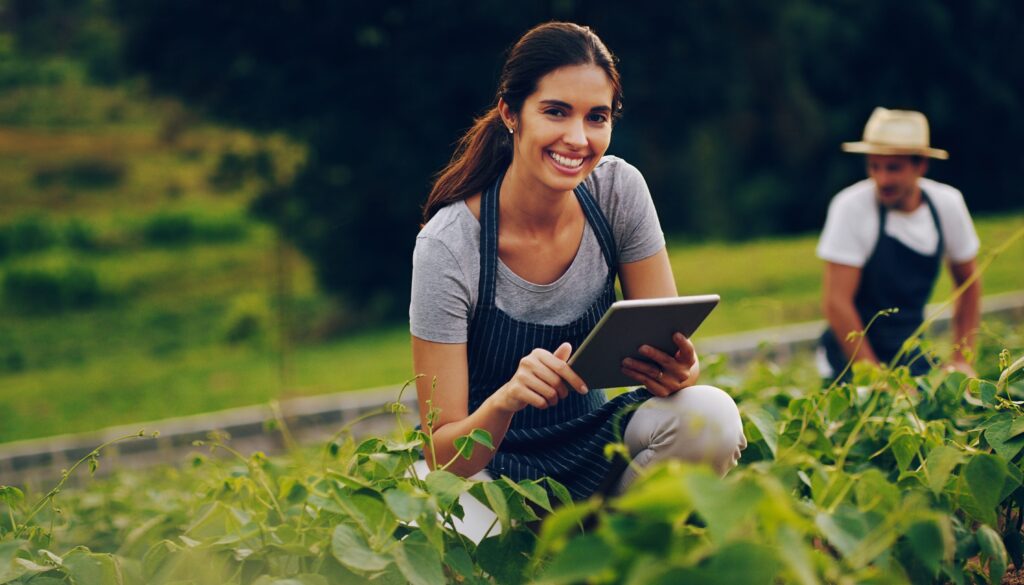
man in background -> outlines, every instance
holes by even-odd
[[[923,322],[923,312],[938,277],[944,258],[957,287],[975,275],[979,241],[961,191],[925,177],[930,158],[948,159],[947,151],[930,147],[928,119],[920,112],[876,108],[866,124],[862,141],[842,144],[843,151],[866,155],[868,178],[845,188],[832,199],[816,255],[826,262],[823,285],[823,310],[829,326],[821,338],[818,356],[819,370],[826,379],[838,376],[850,360],[887,363],[899,354],[903,344]],[[975,280],[955,302],[952,325],[954,348],[948,366],[974,376],[970,361],[980,317],[981,280]],[[925,374],[932,366],[928,356],[915,349],[902,356],[898,364],[908,364],[913,375]],[[898,312],[874,320],[862,341],[848,338],[848,333],[862,331],[879,310],[898,308]]]

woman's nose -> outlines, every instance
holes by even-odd
[[[579,147],[586,146],[587,142],[584,126],[582,120],[573,120],[568,126],[562,140],[568,145]]]

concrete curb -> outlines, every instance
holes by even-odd
[[[231,436],[231,446],[243,452],[261,450],[269,453],[282,452],[287,445],[280,429],[267,429],[267,422],[276,418],[270,405],[257,405],[204,414],[108,428],[101,431],[0,444],[0,484],[34,484],[53,481],[61,472],[105,442],[144,430],[151,435],[117,442],[102,453],[100,472],[182,461],[188,454],[199,450],[192,442],[206,439],[211,431],[225,431]],[[387,405],[397,400],[401,387],[393,386],[293,399],[281,402],[278,410],[297,443],[308,444],[326,440],[348,424],[355,436],[385,433],[392,429],[395,420]],[[741,367],[760,354],[782,362],[814,347],[824,327],[823,320],[702,339],[698,343],[703,355],[724,354],[733,367]],[[983,314],[1003,317],[1024,322],[1024,291],[986,297],[983,301]],[[401,400],[408,409],[404,420],[415,423],[416,392],[410,387]],[[951,310],[942,310],[935,324],[935,330],[947,329]],[[938,306],[928,306],[927,316],[939,310]],[[159,437],[150,436],[158,429]]]

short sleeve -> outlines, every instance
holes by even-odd
[[[631,263],[650,257],[665,247],[665,239],[649,188],[643,176],[637,168],[620,159],[613,159],[614,169],[612,180],[612,212],[609,218],[618,250],[618,258],[620,263]]]
[[[818,242],[816,253],[819,258],[826,261],[859,268],[863,267],[872,253],[875,242],[869,237],[877,231],[877,213],[872,206],[861,210],[854,205],[855,201],[852,197],[837,196],[830,204],[825,225]],[[869,221],[867,214],[872,214],[871,218],[874,222]]]
[[[951,197],[947,208],[949,212],[942,217],[942,226],[947,255],[952,262],[959,263],[966,262],[975,258],[980,247],[980,242],[964,199],[960,191],[955,191],[955,196]]]
[[[413,265],[410,310],[410,332],[418,338],[439,343],[465,343],[468,338],[468,328],[471,299],[465,276],[454,255],[444,243],[434,238],[421,236],[417,240],[413,255]]]

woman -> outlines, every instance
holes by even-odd
[[[626,299],[677,296],[662,231],[641,173],[620,159],[606,156],[614,120],[622,107],[622,89],[612,55],[590,29],[567,23],[547,23],[531,30],[512,48],[502,72],[496,103],[463,137],[451,162],[438,177],[424,209],[425,224],[416,242],[410,314],[414,363],[422,424],[426,425],[429,406],[440,409],[433,426],[435,465],[444,465],[455,456],[454,440],[479,427],[491,433],[496,451],[477,447],[468,460],[457,456],[448,470],[466,477],[485,471],[519,480],[550,476],[565,484],[575,499],[586,498],[605,486],[619,493],[634,479],[637,468],[668,457],[710,462],[721,474],[734,465],[746,444],[735,402],[717,387],[695,386],[700,367],[692,342],[677,333],[675,356],[644,346],[640,351],[658,365],[627,359],[621,367],[641,388],[607,401],[601,389],[589,389],[565,362],[615,298],[616,274]],[[618,475],[602,452],[622,432],[635,466]]]

